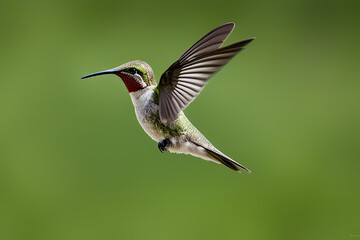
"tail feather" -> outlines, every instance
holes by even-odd
[[[239,171],[242,169],[249,173],[251,172],[249,169],[237,162],[228,157],[212,146],[210,142],[207,143],[208,147],[205,147],[204,144],[200,144],[194,141],[189,141],[191,142],[197,146],[202,148],[206,152],[207,156],[201,156],[196,154],[190,153],[191,154],[198,157],[202,158],[206,160],[211,160],[217,163],[222,164],[228,167],[233,170],[241,172]],[[209,149],[209,145],[211,148],[213,149]]]
[[[235,161],[221,154],[209,149],[205,148],[204,148],[207,153],[213,158],[218,161],[222,164],[236,171],[240,171],[240,168],[250,173],[251,172],[249,169]]]

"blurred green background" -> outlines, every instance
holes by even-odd
[[[70,0],[48,1],[17,1],[1,0],[0,5],[0,111],[0,239],[8,240],[17,239],[158,239],[360,239],[360,148],[359,79],[360,1],[251,1],[227,0],[219,2],[188,1],[78,1]],[[238,25],[225,44],[256,36],[256,40],[252,43],[213,78],[203,92],[185,112],[191,121],[221,150],[252,170],[252,174],[239,174],[221,166],[186,155],[160,153],[155,142],[150,139],[138,124],[127,90],[119,78],[109,75],[80,81],[85,74],[114,67],[131,60],[142,59],[152,66],[157,77],[189,47],[211,29],[233,20]]]

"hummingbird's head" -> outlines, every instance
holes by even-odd
[[[82,77],[82,79],[94,76],[108,74],[115,74],[121,78],[128,89],[129,93],[137,91],[147,87],[148,86],[156,86],[156,84],[153,72],[150,66],[145,62],[138,60],[128,62],[115,68],[94,73],[87,75]]]

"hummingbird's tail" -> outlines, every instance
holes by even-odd
[[[224,165],[236,171],[240,171],[242,169],[249,173],[251,172],[249,169],[237,162],[228,157],[215,148],[212,150],[192,141],[192,143],[193,143],[198,146],[203,148],[207,154],[209,158],[216,162]]]
[[[236,171],[240,171],[240,168],[245,170],[245,171],[250,173],[251,171],[247,168],[239,163],[219,153],[217,153],[209,149],[205,148],[204,148],[207,153],[213,158],[218,161],[222,164]]]

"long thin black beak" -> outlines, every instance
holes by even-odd
[[[109,74],[113,74],[117,71],[114,67],[114,69],[110,69],[98,72],[97,72],[83,76],[82,78],[81,76],[81,79],[85,79],[86,78],[95,76],[100,75]]]

